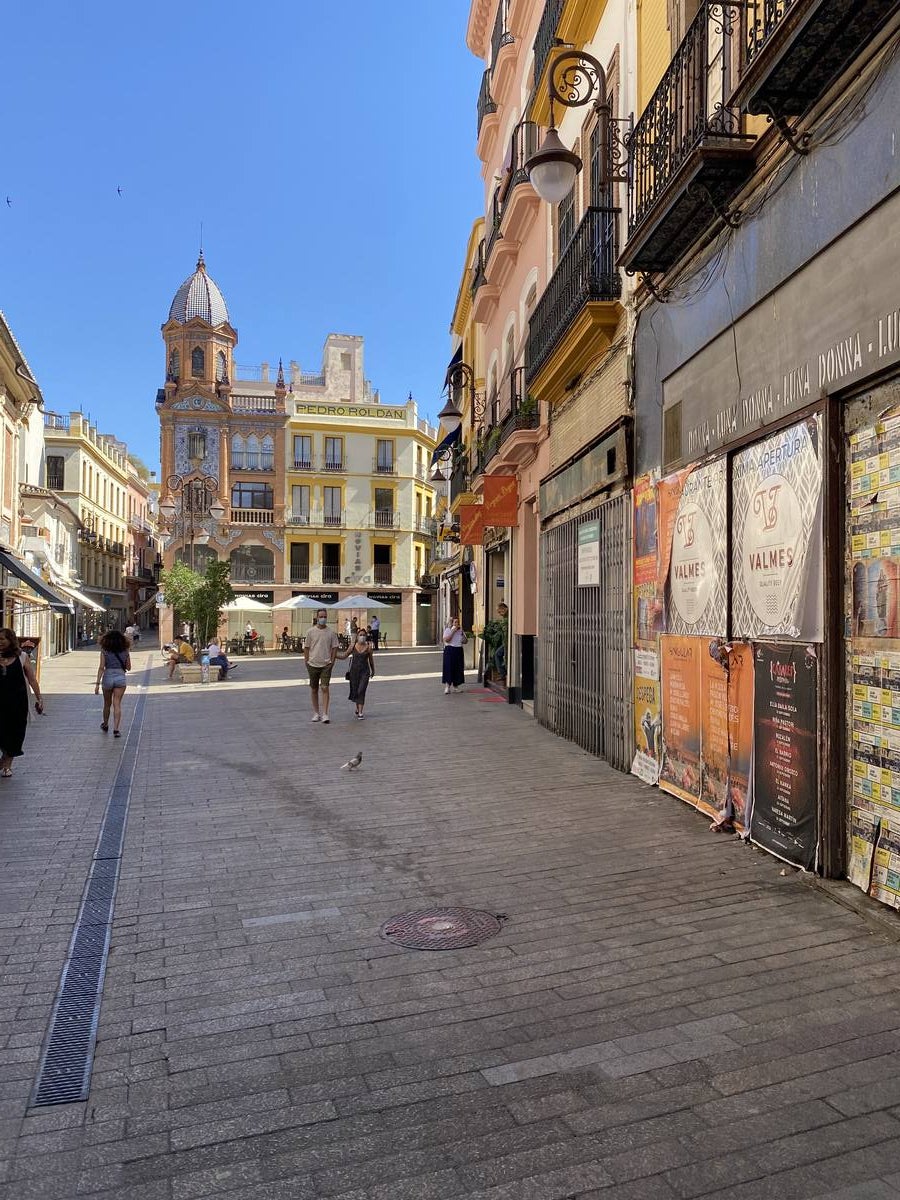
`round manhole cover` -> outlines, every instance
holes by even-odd
[[[382,926],[381,933],[387,939],[403,947],[425,950],[444,950],[470,947],[478,944],[499,932],[502,925],[498,917],[488,912],[465,908],[435,908],[414,911],[393,917]]]

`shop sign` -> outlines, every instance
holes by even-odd
[[[383,420],[393,420],[406,421],[406,410],[402,408],[383,407],[379,405],[363,406],[303,403],[297,402],[295,406],[295,414],[299,416],[318,416],[358,418],[375,418]]]
[[[397,591],[382,592],[378,591],[370,591],[366,593],[368,598],[379,600],[385,603],[394,604],[402,604],[402,593]]]
[[[759,442],[736,455],[733,464],[733,527],[732,623],[734,635],[752,640],[779,636],[820,642],[823,636],[823,612],[821,578],[821,422],[818,415]]]
[[[466,546],[483,545],[484,525],[484,510],[482,504],[461,504],[458,510],[460,522],[460,544]]]
[[[579,525],[577,531],[577,586],[598,586],[600,582],[600,521],[590,521]]]
[[[166,603],[165,594],[162,592],[158,592],[155,598],[156,608],[162,608],[166,607]]]
[[[900,224],[900,194],[896,194],[784,282],[769,299],[753,307],[668,378],[664,385],[664,409],[681,403],[684,459],[703,455],[816,401],[822,395],[832,394],[900,364],[900,307],[897,296],[896,273],[886,252],[884,232]],[[739,399],[713,408],[705,397],[734,395],[738,382],[735,376],[735,362],[741,362]]]
[[[485,525],[508,527],[518,526],[518,482],[516,476],[486,475],[483,482],[483,521]]]
[[[271,605],[274,603],[274,591],[270,590],[254,590],[250,591],[241,591],[235,594],[241,599],[250,599],[262,604]]]
[[[311,599],[318,600],[324,605],[333,604],[338,601],[338,592],[334,591],[310,590],[300,591],[292,594],[302,594]]]
[[[761,645],[755,646],[753,805],[750,826],[751,840],[789,862],[811,871],[815,865],[817,837],[818,771],[817,708],[817,660],[805,646]]]

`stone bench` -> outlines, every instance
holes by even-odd
[[[179,671],[181,682],[184,683],[198,684],[202,682],[202,668],[199,664],[189,663],[179,665]]]

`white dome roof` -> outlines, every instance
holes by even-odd
[[[203,255],[201,251],[195,272],[183,282],[176,293],[170,308],[169,319],[184,323],[198,316],[214,327],[229,321],[226,304],[221,292],[215,282],[207,274]]]

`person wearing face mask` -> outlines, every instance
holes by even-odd
[[[316,622],[307,632],[304,642],[304,657],[309,675],[313,713],[312,722],[330,723],[329,711],[330,695],[330,680],[332,668],[340,647],[340,643],[337,633],[327,628],[327,611],[323,608],[317,610]],[[319,699],[321,689],[321,713]]]
[[[350,665],[347,675],[350,685],[349,700],[355,704],[355,715],[357,719],[364,719],[364,710],[368,681],[375,676],[375,667],[372,646],[364,628],[358,628],[354,644],[346,651],[338,654],[337,658],[350,658]]]

